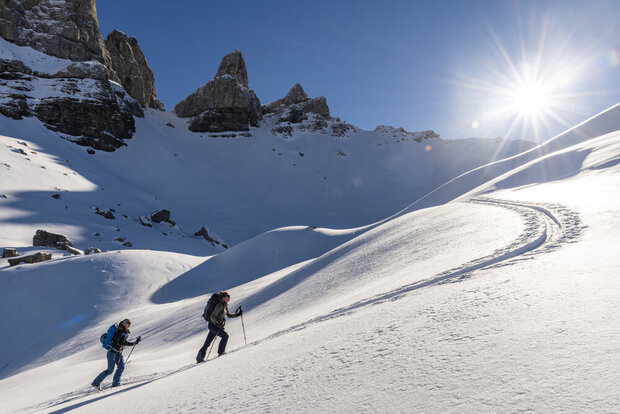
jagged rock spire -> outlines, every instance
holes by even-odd
[[[215,76],[217,78],[226,75],[234,76],[243,87],[248,88],[248,78],[246,66],[242,54],[239,50],[235,50],[235,51],[225,56],[222,60]]]
[[[247,71],[241,52],[237,50],[223,58],[218,70],[214,79],[203,85],[175,106],[174,111],[181,118],[193,117],[188,128],[192,131],[199,132],[242,131],[248,130],[250,125],[256,127],[262,116],[260,106],[260,101],[254,92],[248,88]]]
[[[154,82],[155,82],[153,73],[135,37],[128,38],[126,34],[115,29],[107,37],[105,44],[110,56],[111,64],[111,68],[116,74],[121,84],[131,97],[135,99],[143,106],[163,110],[164,106],[157,98]]]

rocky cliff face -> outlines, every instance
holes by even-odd
[[[131,138],[135,129],[134,116],[143,117],[142,106],[164,109],[156,98],[153,75],[135,38],[128,39],[120,32],[112,33],[108,39],[112,55],[108,51],[99,31],[94,0],[0,0],[0,114],[17,119],[36,116],[50,129],[66,139],[101,150],[112,151],[125,143],[124,139]]]
[[[45,54],[74,61],[83,61],[94,60],[107,64],[108,58],[103,40],[100,34],[96,12],[96,0],[77,0],[69,1],[47,0],[0,0],[0,36],[9,41],[20,46],[28,46]]]
[[[107,37],[105,45],[109,53],[111,62],[111,68],[116,74],[122,86],[129,94],[133,98],[143,106],[163,110],[164,108],[163,104],[157,99],[154,84],[154,76],[138,43],[135,37],[128,38],[127,35],[117,30],[113,30]]]
[[[259,99],[254,92],[248,88],[247,72],[242,53],[238,50],[224,57],[214,79],[199,88],[175,106],[174,111],[181,118],[192,117],[189,127],[190,131],[199,132],[247,131],[250,126],[257,126],[259,121],[262,117]]]

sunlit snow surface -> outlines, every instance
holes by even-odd
[[[611,120],[620,118],[606,112],[599,134],[568,139],[566,145],[518,161],[513,170],[487,182],[466,175],[385,221],[338,231],[302,224],[258,235],[223,252],[193,253],[189,239],[182,249],[160,243],[159,251],[139,249],[109,252],[92,256],[64,257],[42,264],[0,268],[0,325],[4,334],[0,340],[0,399],[2,412],[110,412],[119,409],[146,413],[231,411],[236,412],[614,412],[620,403],[620,341],[618,337],[620,241],[620,132],[613,132]],[[240,319],[229,320],[229,354],[196,367],[192,362],[207,333],[200,316],[212,282],[213,289],[228,288],[232,295],[231,308],[243,304],[248,347],[244,343]],[[122,388],[95,393],[87,385],[106,366],[98,337],[111,323],[130,316],[134,334],[143,336],[126,369]],[[32,214],[43,214],[37,198],[23,190],[53,192],[52,183],[30,183],[26,176],[10,176],[9,198],[0,200],[4,246],[31,237]],[[110,164],[92,162],[92,176],[80,175],[62,182],[70,191],[89,193]],[[82,148],[52,140],[44,154],[76,152],[75,164],[90,161]],[[148,180],[131,176],[136,198],[151,196],[151,189],[141,185]],[[62,223],[49,223],[50,230],[74,227],[78,238],[80,223],[62,215]],[[147,243],[149,236],[138,225],[127,224],[138,243]],[[174,150],[140,144],[144,151],[164,151],[174,157]],[[129,215],[138,212],[139,202],[127,197]],[[52,173],[64,175],[63,160],[57,160]],[[123,152],[103,156],[122,162]],[[22,134],[8,144],[18,149]],[[110,177],[104,186],[119,186]],[[88,202],[74,195],[76,205]],[[588,127],[597,132],[595,118]],[[232,160],[222,159],[220,169]]]

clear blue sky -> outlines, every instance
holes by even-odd
[[[178,102],[214,76],[222,56],[236,49],[241,50],[246,60],[250,86],[264,103],[280,98],[298,81],[310,96],[325,96],[333,115],[365,129],[372,129],[379,124],[402,126],[409,130],[433,129],[444,138],[485,137],[549,137],[620,101],[620,1],[501,1],[395,1],[331,0],[296,1],[126,0],[100,0],[97,6],[100,26],[104,39],[114,27],[137,38],[155,75],[158,96],[169,110]],[[534,73],[535,83],[546,90],[547,112],[535,112],[536,122],[522,122],[512,106],[511,98],[515,88],[515,73]]]

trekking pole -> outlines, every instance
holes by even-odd
[[[133,345],[129,355],[128,356],[127,360],[126,360],[125,364],[128,364],[129,363],[129,359],[136,345],[134,342],[134,345]]]
[[[211,351],[219,334],[221,328],[218,328],[218,330],[216,336],[214,338],[210,348],[206,356],[205,361],[207,361]]]
[[[243,331],[245,344],[247,347],[247,342],[245,330],[243,316],[241,306],[239,306],[237,310],[237,311],[241,310],[241,319]]]

